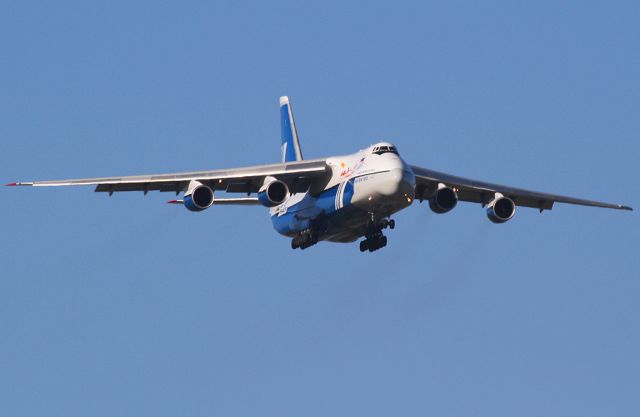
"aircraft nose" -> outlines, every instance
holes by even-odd
[[[402,168],[397,168],[389,171],[386,176],[385,185],[379,189],[380,194],[386,197],[400,197],[404,198],[408,197],[413,199],[414,195],[415,178],[411,172]]]

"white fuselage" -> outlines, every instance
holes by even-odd
[[[313,184],[308,192],[294,194],[283,204],[271,210],[274,226],[278,232],[290,236],[310,227],[316,228],[322,240],[339,241],[352,241],[363,235],[369,222],[385,218],[409,206],[413,202],[415,189],[415,176],[410,168],[397,153],[392,144],[380,143],[353,154],[328,158],[326,162],[329,168],[330,176],[323,186]]]

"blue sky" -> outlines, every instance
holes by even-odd
[[[637,416],[640,387],[640,275],[638,214],[560,205],[550,212],[521,209],[509,224],[492,225],[478,205],[462,204],[451,213],[437,216],[419,204],[399,214],[385,250],[361,255],[356,245],[321,244],[303,252],[290,250],[289,241],[273,232],[266,210],[256,207],[215,207],[199,214],[165,204],[167,193],[99,195],[90,188],[0,190],[0,262],[0,417],[43,416],[503,416]],[[279,160],[278,96],[291,96],[304,155],[309,158],[355,151],[381,139],[393,141],[409,162],[451,173],[533,189],[640,206],[639,156],[640,30],[639,2],[300,2],[59,2],[0,3],[0,179],[10,181],[135,174],[232,167]]]

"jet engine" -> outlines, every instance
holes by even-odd
[[[490,221],[497,224],[504,223],[509,220],[514,216],[516,207],[514,201],[509,198],[503,196],[497,193],[493,201],[488,204],[487,209],[487,215]]]
[[[214,191],[209,187],[198,182],[195,183],[188,191],[184,198],[184,205],[188,210],[197,212],[204,210],[208,208],[213,204],[214,198]]]
[[[289,195],[289,190],[287,185],[282,181],[272,178],[267,178],[264,185],[261,188],[258,193],[258,199],[263,206],[270,207],[274,207],[283,203]]]
[[[445,213],[451,210],[456,206],[458,199],[457,193],[454,189],[441,185],[431,196],[429,199],[429,206],[432,211],[439,214]]]

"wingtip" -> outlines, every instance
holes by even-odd
[[[281,96],[279,99],[280,106],[282,106],[289,103],[289,97],[287,96]]]
[[[628,206],[621,205],[620,208],[620,209],[630,211],[634,211],[634,209],[632,207]]]
[[[4,185],[6,186],[32,186],[35,184],[32,182],[14,182],[10,183]]]
[[[167,204],[183,204],[184,202],[183,200],[179,200],[173,199],[175,200],[171,200],[167,201]]]

